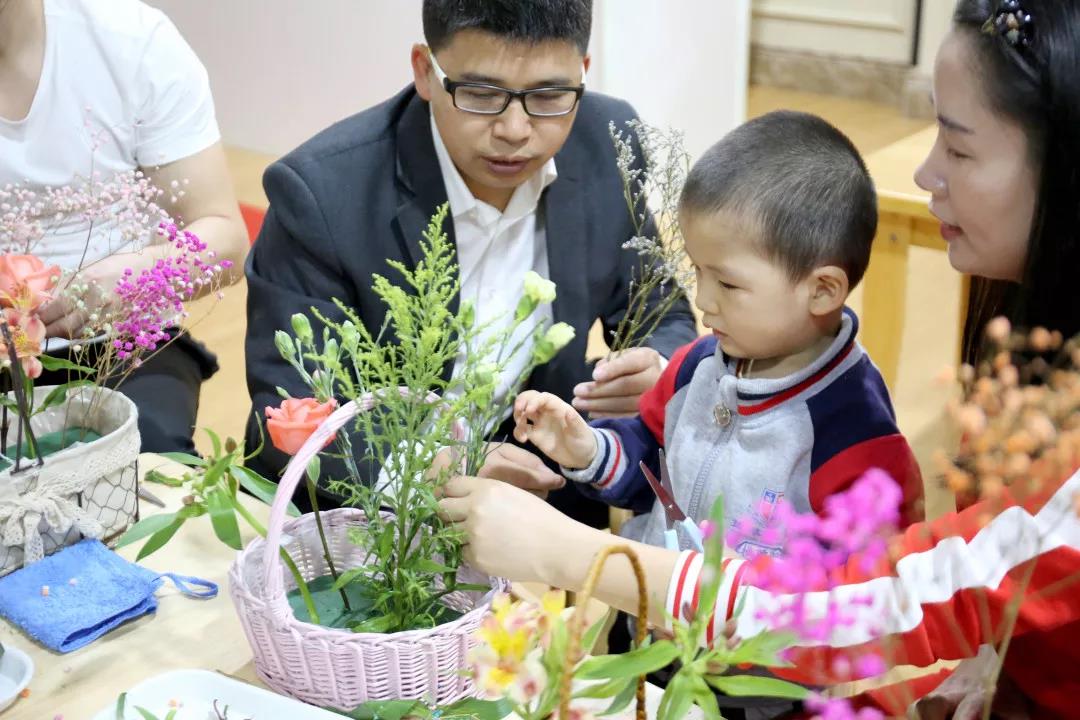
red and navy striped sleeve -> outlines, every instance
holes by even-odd
[[[597,498],[610,505],[645,512],[651,508],[655,497],[637,466],[643,461],[659,475],[658,450],[663,447],[667,405],[679,390],[689,383],[697,366],[702,360],[715,352],[715,339],[708,335],[677,350],[654,387],[644,393],[639,401],[639,415],[632,418],[595,421],[591,424],[596,432],[599,451],[596,460],[590,467],[578,472],[563,472],[571,479],[589,484],[581,488],[589,495]]]

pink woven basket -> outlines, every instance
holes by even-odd
[[[384,634],[358,633],[297,621],[285,595],[295,585],[282,564],[277,547],[285,547],[308,582],[328,573],[313,513],[286,520],[286,509],[309,463],[339,429],[359,413],[369,411],[378,400],[369,394],[338,409],[316,430],[290,462],[282,478],[272,506],[266,541],[259,537],[240,552],[230,571],[230,592],[253,653],[257,674],[271,689],[314,705],[348,711],[369,700],[418,699],[445,705],[473,693],[472,680],[462,673],[473,636],[496,593],[509,590],[506,581],[489,577],[464,567],[458,573],[462,582],[491,585],[490,593],[455,593],[446,597],[445,604],[464,614],[461,618],[433,629]],[[349,529],[366,524],[364,512],[354,509],[339,509],[321,512],[329,549],[339,572],[362,564],[366,551],[349,541]]]

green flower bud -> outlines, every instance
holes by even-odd
[[[295,347],[292,337],[284,331],[279,330],[274,333],[275,344],[280,354],[284,359],[289,360],[293,358],[295,354]]]
[[[462,301],[459,311],[458,318],[461,325],[467,330],[471,330],[475,323],[475,304],[470,300]]]
[[[296,313],[291,318],[291,323],[294,334],[301,344],[311,344],[314,339],[313,332],[308,318],[304,314]]]
[[[528,271],[524,278],[523,285],[525,295],[536,304],[552,303],[556,297],[556,286],[554,282],[543,278],[534,271]]]
[[[346,320],[341,327],[341,335],[343,346],[347,349],[353,350],[357,347],[359,340],[359,333],[352,321]]]
[[[571,342],[575,336],[575,332],[573,327],[563,322],[555,324],[548,329],[545,335],[545,340],[551,343],[556,352],[560,350]]]

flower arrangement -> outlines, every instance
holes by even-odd
[[[343,608],[334,625],[360,632],[385,632],[434,627],[455,617],[442,598],[463,590],[490,590],[458,582],[461,558],[460,533],[437,517],[437,492],[451,473],[477,473],[496,444],[487,442],[486,433],[507,415],[514,393],[536,366],[548,361],[573,338],[573,329],[562,323],[549,326],[531,319],[539,306],[555,300],[555,285],[531,273],[527,278],[510,327],[498,330],[475,323],[475,310],[467,300],[455,309],[460,288],[452,247],[442,228],[449,208],[445,205],[438,210],[424,234],[423,257],[414,269],[391,263],[402,279],[398,285],[376,274],[372,286],[388,308],[382,332],[371,333],[352,309],[339,302],[340,321],[320,314],[293,316],[291,333],[281,330],[274,336],[278,349],[312,392],[311,398],[291,398],[284,392],[281,406],[267,409],[267,432],[276,448],[292,455],[342,400],[367,403],[352,425],[367,446],[354,451],[350,432],[336,433],[308,473],[309,497],[319,519],[316,483],[321,481],[347,505],[362,510],[365,521],[351,530],[349,540],[367,551],[365,562],[339,573],[331,561],[332,592],[339,594]],[[520,353],[528,353],[526,364],[501,397],[496,389],[510,360]],[[443,369],[458,360],[459,376],[447,379]],[[311,320],[322,325],[321,337],[317,336]]]
[[[798,641],[818,638],[836,626],[854,622],[853,615],[839,600],[831,604],[824,621],[810,619],[803,602],[808,591],[837,585],[843,564],[856,553],[864,562],[875,563],[887,554],[886,540],[899,519],[900,489],[881,472],[869,472],[848,491],[830,498],[823,516],[799,515],[781,502],[768,522],[746,519],[734,523],[726,539],[730,546],[755,544],[747,539],[774,544],[782,538],[785,552],[750,581],[779,595],[776,607],[756,618],[771,629],[744,640],[732,635],[741,609],[735,607],[735,618],[725,630],[715,626],[714,609],[726,568],[723,507],[719,500],[702,528],[705,544],[700,594],[677,609],[669,630],[624,654],[587,658],[563,651],[565,630],[557,602],[546,596],[542,610],[523,604],[500,604],[478,633],[479,647],[471,657],[478,685],[488,698],[506,698],[522,718],[541,718],[555,706],[549,693],[568,663],[577,682],[574,699],[592,704],[601,699],[613,698],[599,714],[608,715],[621,711],[633,700],[638,678],[676,664],[656,714],[659,720],[680,720],[694,704],[709,718],[723,718],[714,691],[729,695],[800,700],[823,720],[878,720],[883,716],[872,710],[853,711],[845,700],[814,695],[806,688],[772,676],[743,672],[751,667],[781,670],[788,665],[787,650]],[[885,670],[881,657],[868,655],[842,670],[851,679],[878,675]],[[580,646],[593,647],[595,627]],[[588,716],[587,710],[578,709],[578,717]],[[752,562],[746,572],[755,572]]]
[[[116,387],[151,353],[170,341],[170,328],[188,316],[184,304],[207,286],[217,289],[232,263],[218,260],[197,236],[179,226],[158,203],[165,191],[156,187],[142,171],[134,170],[104,177],[98,172],[64,186],[36,190],[19,185],[0,187],[0,304],[4,316],[0,362],[5,390],[22,387],[25,404],[5,395],[2,434],[3,455],[8,455],[6,411],[16,411],[27,430],[27,448],[18,443],[14,455],[40,459],[39,444],[50,445],[31,432],[28,419],[65,402],[69,391],[79,386]],[[88,227],[78,265],[66,269],[44,263],[37,255],[55,233],[68,232],[71,225]],[[78,320],[66,357],[45,355],[46,326],[41,317],[44,308],[57,306]],[[117,254],[148,250],[151,246],[164,251],[151,267],[137,273],[128,267],[111,288],[98,280],[100,266],[114,261]],[[66,378],[39,404],[34,404],[33,382],[45,371],[60,371]],[[87,439],[87,428],[73,429],[49,450]],[[13,368],[7,345],[13,344],[20,368]],[[185,194],[179,182],[175,184],[172,201]]]
[[[636,235],[624,244],[624,249],[636,250],[640,259],[631,277],[627,310],[620,319],[610,346],[610,357],[644,342],[681,297],[692,297],[694,276],[686,254],[684,242],[677,218],[680,197],[691,164],[681,131],[655,128],[639,120],[630,120],[624,133],[610,123],[609,130],[616,152],[616,159],[625,198]],[[635,144],[640,145],[641,157],[636,156]]]

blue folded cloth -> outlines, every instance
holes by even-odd
[[[158,609],[154,594],[166,578],[172,579],[185,594],[197,597],[214,597],[218,586],[204,581],[157,573],[125,560],[96,540],[86,539],[0,579],[0,614],[50,650],[64,653],[79,649],[125,622]],[[205,587],[207,591],[199,593],[184,587],[183,580]]]

